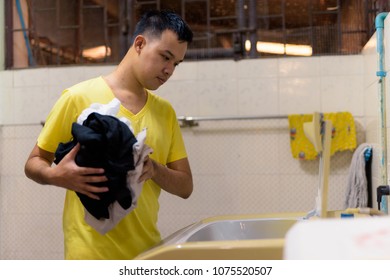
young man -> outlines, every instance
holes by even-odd
[[[142,252],[157,244],[161,239],[157,224],[159,205],[158,200],[161,189],[183,198],[188,198],[193,190],[192,176],[185,148],[175,112],[169,103],[148,90],[157,89],[167,81],[173,73],[177,65],[183,61],[188,45],[192,40],[192,32],[186,23],[177,15],[171,12],[153,11],[145,14],[136,27],[132,45],[124,58],[113,72],[107,75],[82,82],[65,90],[51,111],[25,166],[25,174],[31,179],[41,184],[53,185],[67,189],[63,218],[63,224],[65,243],[65,259],[132,259]],[[72,140],[71,128],[81,112],[93,103],[107,104],[116,97],[122,103],[117,117],[125,117],[130,121],[135,135],[143,129],[147,128],[146,144],[154,150],[145,160],[140,181],[145,181],[141,194],[138,198],[137,207],[123,218],[114,228],[105,234],[100,234],[87,224],[84,219],[84,209],[76,192],[83,194],[93,199],[99,199],[98,194],[109,191],[107,187],[97,187],[92,184],[107,182],[103,168],[80,167],[74,162],[81,145],[76,145],[57,165],[53,164],[55,152],[59,144]]]

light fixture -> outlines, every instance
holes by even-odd
[[[107,46],[103,45],[101,46],[94,47],[92,48],[84,49],[82,52],[82,56],[86,58],[93,59],[101,59],[107,57],[111,55],[111,48]]]
[[[250,51],[251,47],[251,41],[250,40],[246,40],[245,43],[245,49],[248,53]]]
[[[286,54],[289,55],[307,56],[311,56],[312,54],[312,47],[308,45],[287,44],[286,44]]]
[[[298,56],[311,56],[312,54],[312,47],[308,45],[288,44],[265,42],[258,41],[256,47],[258,52],[259,52],[278,54],[294,55]]]
[[[256,45],[256,48],[258,52],[268,53],[275,54],[285,54],[285,45],[281,43],[264,42],[258,41]]]
[[[256,48],[258,52],[274,54],[284,54],[288,55],[305,56],[311,56],[312,54],[312,47],[308,45],[288,44],[269,42],[257,41],[256,46]],[[245,49],[249,52],[251,48],[251,42],[247,39],[245,42]]]

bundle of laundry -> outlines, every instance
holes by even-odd
[[[77,192],[77,194],[85,209],[85,221],[96,230],[102,234],[104,234],[113,228],[120,220],[137,206],[137,200],[142,189],[143,182],[137,182],[141,174],[144,160],[146,156],[152,152],[152,149],[145,144],[146,136],[146,129],[142,130],[135,138],[130,123],[125,119],[120,119],[114,116],[119,109],[120,104],[119,100],[115,99],[108,104],[94,104],[88,108],[79,116],[78,121],[72,124],[72,130],[73,140],[66,143],[60,143],[55,154],[55,163],[58,164],[67,153],[78,143],[80,143],[80,149],[77,154],[75,159],[76,165],[87,167],[91,167],[104,168],[108,181],[100,183],[93,183],[97,186],[107,186],[110,191],[97,194],[101,200],[92,199],[85,195]],[[107,115],[103,115],[97,112],[105,113]]]

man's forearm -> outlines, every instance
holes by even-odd
[[[163,189],[168,192],[183,198],[188,198],[191,194],[193,189],[193,185],[192,176],[190,170],[186,161],[178,163],[172,163],[174,170],[168,163],[168,166],[165,166],[154,161],[153,160],[154,171],[155,169],[155,174],[152,179]]]

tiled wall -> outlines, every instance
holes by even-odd
[[[297,211],[308,211],[312,209],[317,189],[318,162],[300,162],[292,158],[289,143],[288,124],[286,120],[275,120],[211,122],[201,122],[198,127],[183,129],[194,174],[195,190],[190,200],[183,200],[167,195],[162,196],[160,227],[164,234],[172,233],[173,228],[179,229],[188,224],[211,215]],[[179,67],[176,77],[163,88],[159,89],[160,94],[170,100],[177,109],[178,115],[194,116],[255,115],[283,115],[299,113],[342,111],[349,111],[356,116],[364,116],[364,56],[358,55],[323,57],[246,60],[237,62],[231,61],[192,63],[184,69]],[[352,153],[344,152],[333,156],[331,165],[332,171],[329,208],[342,209],[347,176]],[[356,117],[359,143],[364,142],[364,118]]]
[[[367,138],[375,142],[375,111],[374,78],[371,73],[376,60],[368,49],[367,55],[245,60],[236,62],[229,60],[181,63],[171,81],[156,92],[171,101],[179,116],[270,115],[283,115],[300,113],[348,111],[356,116],[359,143],[365,141],[365,115],[371,116]],[[162,198],[159,225],[164,236],[200,219],[216,215],[300,211],[308,211],[313,208],[318,182],[318,161],[303,162],[293,159],[290,153],[287,119],[273,120],[209,122],[201,122],[198,127],[182,129],[185,139],[194,176],[195,188],[193,195],[187,201],[163,193]],[[24,177],[23,166],[40,130],[39,124],[46,116],[62,89],[84,79],[109,72],[113,67],[72,67],[68,68],[49,68],[0,72],[0,121],[4,125],[0,131],[1,175],[0,184],[0,259],[62,259],[63,244],[61,226],[61,215],[64,191],[50,186],[40,186]],[[342,209],[346,182],[352,152],[345,151],[332,157],[329,202],[330,209]]]

